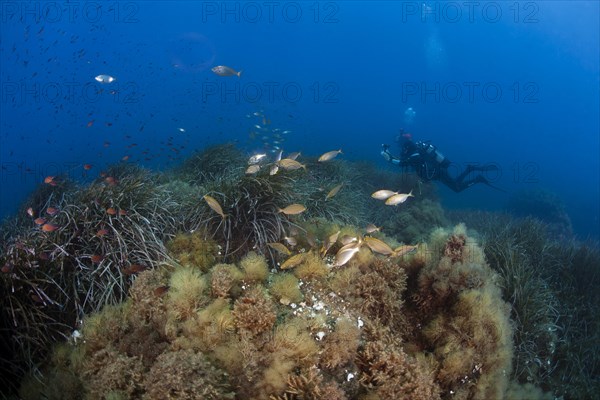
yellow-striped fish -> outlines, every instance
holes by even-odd
[[[288,215],[296,215],[301,213],[305,211],[306,207],[300,204],[292,204],[282,209],[279,209],[278,212]]]
[[[399,193],[388,190],[378,190],[371,195],[372,198],[379,200],[386,200],[391,197]]]
[[[222,208],[218,201],[212,197],[208,195],[202,196],[210,208],[218,214],[224,219],[226,218],[226,214],[224,213]]]
[[[351,243],[342,247],[336,254],[335,261],[333,265],[334,267],[341,266],[345,265],[360,249],[362,243],[359,239],[359,241],[355,243]]]
[[[404,255],[409,254],[417,250],[418,246],[416,245],[402,245],[394,249],[394,255],[395,257],[399,257]]]
[[[364,241],[370,249],[374,252],[384,255],[390,255],[394,254],[394,250],[388,245],[384,242],[376,238],[372,237],[366,237],[365,236]]]
[[[323,257],[329,250],[337,241],[340,231],[337,231],[337,232],[329,236],[323,243],[321,250],[321,256]]]
[[[326,196],[325,200],[327,201],[333,197],[339,192],[343,185],[343,183],[341,183],[331,189]]]
[[[301,168],[306,169],[306,166],[297,161],[292,159],[287,158],[279,161],[278,164],[281,168],[283,168],[287,170],[296,170]]]
[[[397,205],[405,202],[408,198],[409,197],[414,197],[411,190],[408,194],[402,193],[396,194],[388,198],[385,202],[386,205],[396,206]]]
[[[267,243],[268,246],[277,251],[280,253],[287,255],[291,255],[291,251],[284,245],[280,243],[276,242],[272,243]]]
[[[341,149],[338,150],[330,151],[323,154],[319,157],[318,162],[325,162],[331,160],[337,156],[339,154],[343,154]]]
[[[299,253],[287,259],[284,263],[280,265],[280,269],[284,270],[296,267],[304,261],[308,253]]]

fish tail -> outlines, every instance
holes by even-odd
[[[241,77],[242,71],[241,69],[240,71],[238,71],[236,75],[239,77],[237,78]]]

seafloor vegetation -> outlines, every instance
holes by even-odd
[[[33,193],[16,216],[3,223],[0,239],[0,353],[0,383],[5,397],[28,399],[412,399],[592,399],[600,390],[600,254],[597,244],[575,241],[560,204],[541,194],[539,200],[558,220],[475,211],[447,213],[441,208],[432,185],[419,183],[414,177],[337,159],[323,163],[311,158],[298,159],[304,164],[283,163],[276,174],[272,164],[247,174],[246,157],[232,145],[206,148],[176,169],[158,174],[124,162],[107,169],[96,181],[82,186],[61,177],[51,177]],[[371,198],[371,193],[383,188],[416,195],[395,208]],[[510,205],[512,210],[536,209],[536,196],[517,195]]]

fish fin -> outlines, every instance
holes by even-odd
[[[241,77],[242,71],[241,69],[240,71],[238,71],[236,75],[239,77],[237,78]]]

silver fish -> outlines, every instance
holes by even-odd
[[[297,242],[296,238],[295,238],[291,236],[286,236],[282,238],[286,241],[286,243],[289,245],[293,247],[297,245],[298,242]]]
[[[340,239],[340,241],[344,246],[357,241],[358,239],[355,237],[354,237],[347,235],[343,235]]]
[[[245,172],[246,175],[252,175],[258,173],[260,169],[260,166],[257,164],[252,164],[254,165],[249,165]]]
[[[117,79],[109,75],[104,74],[100,74],[94,78],[97,82],[105,84],[111,83],[115,81]]]
[[[386,205],[396,206],[397,205],[405,202],[408,198],[409,197],[414,197],[412,190],[407,194],[404,193],[396,194],[388,198],[385,202]]]
[[[345,265],[360,249],[362,243],[360,241],[358,242],[349,244],[344,246],[337,252],[333,266],[336,267]]]
[[[372,233],[377,232],[381,230],[381,227],[377,227],[377,226],[371,223],[369,223],[365,229],[367,233],[371,234]]]
[[[388,245],[384,242],[376,238],[372,237],[365,237],[364,240],[368,247],[374,252],[385,255],[390,255],[394,254],[394,250]]]
[[[211,67],[211,71],[216,74],[223,77],[232,76],[236,75],[236,76],[240,77],[242,72],[241,69],[239,72],[229,67],[225,66],[216,66],[212,68]]]
[[[259,163],[265,156],[266,158],[266,154],[256,154],[252,156],[251,156],[248,161],[248,164],[251,165]]]
[[[398,194],[398,192],[394,192],[389,190],[378,190],[371,195],[372,198],[379,200],[386,200],[391,197]]]
[[[340,149],[338,150],[330,151],[323,154],[319,157],[318,162],[325,162],[331,160],[337,156],[338,154],[342,154],[342,150]]]

